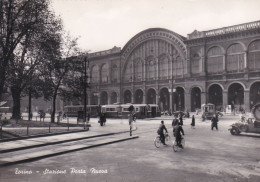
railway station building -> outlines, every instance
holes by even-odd
[[[89,65],[88,70],[91,88],[88,91],[88,105],[101,105],[117,103],[150,104],[158,104],[162,111],[194,111],[200,108],[203,103],[214,103],[218,109],[223,111],[228,106],[232,106],[235,110],[243,109],[246,111],[250,111],[253,105],[260,101],[260,21],[256,21],[207,31],[200,31],[196,30],[189,34],[185,37],[170,30],[159,28],[153,28],[145,30],[137,34],[129,40],[123,48],[115,47],[109,50],[98,52],[88,54]],[[82,104],[76,100],[67,104]]]

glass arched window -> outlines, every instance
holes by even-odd
[[[201,56],[200,58],[199,54],[195,53],[197,54],[194,54],[191,62],[191,71],[194,75],[195,74],[200,72],[200,64]]]
[[[125,74],[125,81],[127,82],[131,82],[132,80],[132,67],[133,69],[132,63],[128,63],[126,67]]]
[[[260,69],[260,40],[257,40],[253,42],[249,45],[248,50],[248,62],[249,70],[256,70]]]
[[[117,65],[114,64],[112,67],[111,76],[111,82],[113,83],[117,83],[118,79],[118,69]]]
[[[96,65],[92,67],[91,74],[91,83],[98,83],[99,81],[99,70],[97,65]]]
[[[223,59],[224,57],[223,52],[220,47],[214,47],[210,48],[207,54],[207,70],[208,74],[213,74],[222,73],[223,71]]]
[[[109,71],[108,64],[104,64],[101,69],[101,79],[102,83],[108,83],[108,82],[109,78],[108,80],[109,76]]]
[[[157,67],[155,58],[153,56],[149,56],[146,60],[146,70],[147,80],[152,80],[156,79],[156,71],[157,71],[156,67]]]
[[[176,60],[173,61],[173,69],[175,73],[176,74],[172,74],[178,77],[179,76],[183,75],[183,64],[182,60],[180,56],[179,55],[176,59]]]
[[[164,79],[166,78],[167,80],[168,74],[169,62],[166,55],[161,55],[159,58],[159,77],[160,79]]]
[[[240,72],[244,70],[245,66],[245,54],[242,45],[241,45],[237,43],[230,46],[227,51],[227,71],[230,72]]]
[[[143,68],[141,59],[137,59],[135,62],[135,69],[134,67],[135,73],[135,80],[137,81],[141,81],[142,79],[142,70]]]

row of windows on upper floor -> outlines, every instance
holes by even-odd
[[[242,45],[238,43],[231,45],[227,50],[225,55],[223,48],[218,46],[214,46],[209,49],[207,53],[206,60],[206,66],[205,70],[210,74],[216,74],[224,72],[222,71],[233,72],[243,72],[247,68],[250,70],[260,70],[260,40],[256,40],[251,43],[248,48],[248,55],[246,55],[245,51]],[[158,59],[158,63],[155,59],[148,59],[145,65],[141,59],[137,59],[138,61],[134,60],[130,61],[123,72],[124,73],[123,78],[125,82],[134,80],[138,81],[146,79],[147,80],[160,79],[164,79],[171,78],[171,76],[177,77],[183,75],[187,67],[185,67],[183,60],[178,57],[172,61],[170,60],[165,56]],[[91,70],[91,83],[97,83],[101,81],[101,83],[108,83],[110,79],[112,83],[113,82],[117,82],[119,78],[119,70],[118,65],[114,64],[110,71],[107,63],[102,66],[100,70],[97,65],[93,66]],[[200,73],[203,69],[201,56],[196,52],[191,59],[191,73]]]

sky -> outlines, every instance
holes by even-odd
[[[72,37],[79,37],[78,43],[80,48],[86,51],[95,52],[111,49],[115,46],[123,48],[126,43],[134,36],[140,32],[149,28],[163,28],[168,29],[185,37],[195,30],[204,31],[260,20],[260,0],[51,0],[52,9],[63,21],[64,29],[69,32]]]

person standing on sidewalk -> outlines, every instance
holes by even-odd
[[[128,117],[129,117],[129,120],[130,132],[130,136],[132,136],[133,120],[133,115],[131,111]]]
[[[192,117],[191,128],[195,129],[195,119],[194,114]]]

